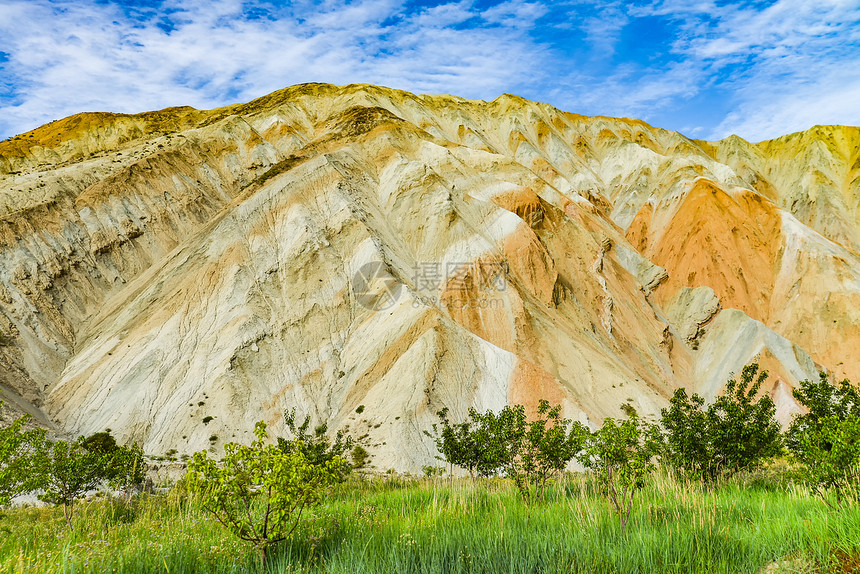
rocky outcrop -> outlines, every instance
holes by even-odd
[[[856,129],[825,128],[756,145],[736,139],[701,143],[638,121],[581,117],[508,95],[487,103],[448,96],[419,96],[378,87],[310,85],[289,88],[249,103],[206,112],[184,108],[133,116],[94,114],[77,115],[0,144],[0,390],[74,434],[111,428],[121,439],[141,441],[148,453],[218,449],[224,441],[249,439],[254,420],[264,419],[282,433],[282,412],[289,407],[369,436],[377,467],[413,470],[433,461],[433,445],[423,433],[443,406],[457,414],[519,402],[533,408],[541,397],[563,405],[566,415],[595,425],[629,399],[646,414],[656,414],[679,385],[713,397],[729,375],[757,356],[775,376],[769,389],[786,421],[793,411],[790,388],[822,367],[860,380],[860,263],[853,240],[858,221],[841,208],[858,195]],[[793,174],[821,170],[827,178],[790,179],[780,169],[796,156]]]

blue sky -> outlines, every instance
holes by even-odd
[[[255,98],[283,87],[301,82],[374,83],[421,93],[450,93],[475,99],[491,99],[507,91],[581,114],[635,117],[697,138],[716,139],[735,133],[754,142],[825,123],[860,125],[860,0],[796,0],[733,2],[705,0],[659,0],[651,2],[509,0],[505,1],[297,0],[293,2],[225,0],[152,0],[140,2],[102,0],[0,0],[0,139],[80,111],[136,112],[176,105],[209,108]]]

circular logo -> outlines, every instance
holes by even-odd
[[[386,310],[395,304],[400,295],[402,284],[390,274],[385,264],[379,260],[362,265],[353,276],[352,285],[357,302],[364,308],[375,311]]]

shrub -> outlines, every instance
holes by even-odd
[[[107,431],[101,432],[95,433],[82,440],[81,445],[87,450],[98,454],[101,456],[108,456],[114,452],[119,448],[115,438]]]
[[[536,419],[529,423],[521,456],[522,468],[523,473],[536,484],[537,489],[542,492],[548,479],[554,475],[563,472],[572,459],[584,449],[588,435],[588,429],[580,423],[561,418],[561,406],[550,407],[549,401],[540,400]]]
[[[589,435],[586,447],[579,458],[583,465],[598,474],[607,497],[620,522],[622,535],[626,534],[626,528],[631,513],[636,492],[645,486],[647,477],[655,468],[653,460],[660,451],[661,443],[660,431],[657,426],[640,419],[636,410],[628,403],[621,406],[627,416],[626,420],[605,419],[601,428]]]
[[[753,470],[766,460],[782,452],[782,439],[779,425],[775,418],[775,405],[768,395],[754,400],[767,376],[767,371],[759,371],[758,363],[744,366],[739,382],[734,377],[727,382],[725,393],[705,409],[703,398],[696,394],[688,396],[685,389],[678,389],[670,401],[670,407],[661,411],[661,422],[665,432],[666,448],[663,454],[667,463],[689,475],[701,479],[707,485],[712,485],[722,477],[728,477],[740,471]]]
[[[548,479],[554,474],[563,470],[583,447],[586,430],[581,424],[562,419],[560,406],[551,407],[548,401],[541,399],[535,420],[529,422],[523,405],[506,406],[498,413],[491,412],[479,413],[474,409],[469,409],[469,420],[454,424],[449,421],[447,408],[439,412],[440,426],[433,424],[433,433],[425,433],[433,438],[444,459],[451,464],[468,470],[473,479],[475,475],[486,476],[502,473],[513,479],[520,493],[526,498],[531,497],[532,487],[540,495],[543,491]]]
[[[523,448],[527,430],[527,418],[523,405],[506,405],[498,414],[491,411],[480,413],[470,408],[469,415],[476,425],[473,435],[479,471],[482,476],[489,476],[497,473],[501,473],[513,478],[521,493],[528,494],[527,482],[519,467],[520,455]]]
[[[357,470],[363,469],[368,466],[371,457],[368,451],[362,445],[355,445],[350,454],[353,468]]]
[[[292,440],[278,437],[277,442],[278,446],[283,452],[288,453],[299,450],[311,464],[322,465],[335,461],[340,465],[340,481],[343,481],[353,468],[346,460],[344,455],[355,447],[357,441],[348,433],[348,429],[338,429],[333,440],[328,437],[328,424],[324,422],[314,427],[313,432],[309,431],[311,423],[310,417],[306,416],[301,424],[297,424],[296,409],[284,412],[284,419],[287,427],[293,436]],[[362,446],[363,452],[358,451],[363,466],[367,465],[370,459],[370,455]]]
[[[224,446],[225,454],[221,464],[217,464],[203,452],[197,452],[190,463],[187,482],[191,491],[201,494],[203,508],[214,515],[218,521],[241,539],[251,543],[258,549],[262,565],[265,567],[267,552],[272,545],[292,537],[304,510],[319,503],[324,489],[339,479],[343,461],[336,457],[319,464],[311,463],[300,447],[285,451],[275,445],[265,444],[267,438],[266,425],[261,420],[255,427],[255,439],[249,447],[231,442]]]
[[[444,467],[440,467],[429,465],[423,465],[422,468],[423,475],[427,478],[431,478],[440,477],[444,475],[445,471]]]
[[[145,480],[146,466],[143,459],[143,451],[141,446],[137,444],[118,447],[105,461],[106,469],[105,476],[110,487],[126,494],[130,497],[134,488],[141,486]]]
[[[44,429],[24,430],[31,417],[26,415],[15,420],[7,427],[0,427],[0,507],[7,505],[16,496],[32,490],[38,487],[40,480],[33,463],[35,454],[43,450],[46,441]]]
[[[437,412],[439,423],[432,426],[432,433],[424,431],[426,435],[433,439],[442,458],[450,465],[465,469],[469,472],[470,477],[474,479],[476,473],[482,474],[495,472],[496,467],[489,468],[485,462],[483,448],[477,443],[478,437],[473,426],[473,421],[468,421],[452,424],[448,417],[449,411],[447,407]]]
[[[86,492],[95,488],[100,481],[106,478],[108,473],[103,455],[99,452],[87,450],[84,437],[71,442],[61,441],[54,443],[47,443],[44,452],[36,456],[36,463],[39,485],[44,491],[38,498],[53,504],[62,504],[67,524],[71,529],[75,501],[83,496]]]
[[[120,446],[107,428],[104,432],[95,433],[81,440],[81,444],[86,450],[99,456],[102,464],[102,478],[108,481],[109,486],[121,492],[125,492],[130,496],[133,488],[142,484],[145,478],[145,467],[142,448],[138,445]],[[171,460],[176,454],[176,449],[171,449],[164,455]]]
[[[786,436],[786,442],[790,451],[805,467],[807,477],[822,496],[828,491],[835,491],[838,503],[845,499],[845,494],[849,494],[849,499],[856,500],[858,493],[855,487],[860,479],[860,399],[860,393],[847,379],[832,385],[823,371],[816,382],[802,381],[793,392],[795,399],[809,411],[794,418]]]
[[[550,476],[563,470],[576,455],[583,449],[587,432],[583,425],[560,418],[561,406],[551,407],[548,401],[540,399],[536,419],[529,421],[523,405],[506,406],[497,414],[490,412],[479,415],[473,411],[469,413],[478,423],[477,442],[487,469],[497,468],[504,474],[513,479],[521,495],[527,499],[531,497],[533,487],[538,495],[542,494]]]

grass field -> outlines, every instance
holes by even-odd
[[[544,500],[525,505],[512,485],[501,479],[484,481],[379,479],[340,485],[302,526],[298,537],[271,553],[267,568],[270,572],[357,573],[534,573],[538,572],[633,573],[852,572],[860,553],[860,508],[831,509],[800,486],[773,477],[726,484],[712,492],[661,475],[638,497],[627,536],[623,538],[615,516],[590,478],[575,474],[554,485]],[[107,572],[232,573],[260,571],[256,550],[232,536],[178,489],[165,494],[137,497],[129,503],[100,499],[80,504],[74,531],[68,531],[60,508],[24,508],[8,511],[0,521],[0,569],[1,573]]]

